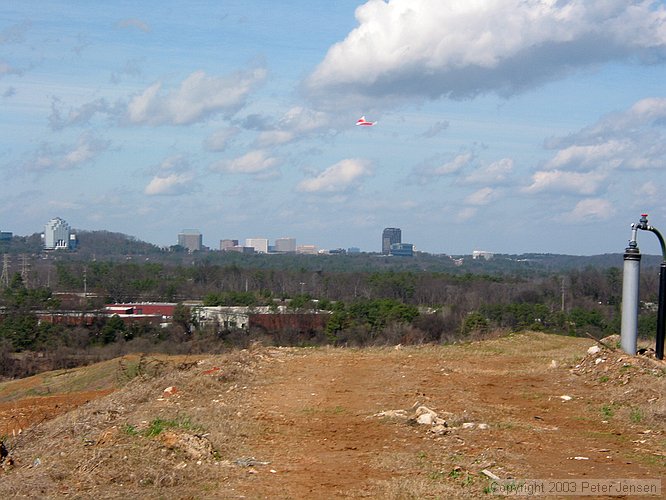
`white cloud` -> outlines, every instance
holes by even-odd
[[[207,138],[204,142],[204,147],[209,151],[221,151],[225,150],[230,141],[240,133],[240,130],[236,127],[228,127],[216,131]]]
[[[491,0],[481,1],[459,0],[391,0],[370,0],[356,9],[357,27],[342,41],[331,47],[323,60],[306,82],[306,87],[315,95],[326,97],[335,92],[345,95],[412,97],[439,97],[464,98],[491,91],[504,95],[509,95],[561,77],[578,68],[631,57],[654,56],[666,48],[666,10],[658,0]]]
[[[603,117],[594,124],[568,136],[559,138],[551,138],[546,143],[546,147],[557,151],[545,165],[545,169],[570,169],[581,170],[606,169],[625,169],[630,170],[661,169],[666,161],[666,135],[664,127],[666,123],[666,98],[648,98],[639,101],[625,111],[613,113]]]
[[[60,130],[70,126],[78,126],[88,124],[93,117],[97,114],[109,114],[113,112],[112,108],[105,99],[101,98],[84,104],[77,108],[71,108],[65,116],[59,107],[60,103],[59,99],[53,98],[51,106],[51,114],[49,117],[49,124],[53,130]]]
[[[197,122],[217,113],[233,114],[243,105],[246,98],[254,87],[265,80],[267,73],[262,67],[224,77],[209,76],[203,71],[197,71],[188,76],[177,89],[170,92],[162,92],[162,83],[158,82],[145,89],[142,93],[132,98],[127,108],[127,120],[134,124],[161,125],[185,125]]]
[[[595,220],[606,220],[611,218],[615,213],[615,209],[611,203],[607,200],[599,198],[595,198],[591,199],[585,199],[578,202],[572,210],[563,216],[563,219],[570,222],[581,222]]]
[[[493,201],[496,197],[496,190],[490,187],[486,187],[476,191],[468,196],[465,200],[465,204],[469,205],[478,206],[486,205]]]
[[[666,161],[666,98],[648,98],[639,101],[626,110],[609,114],[603,117],[595,123],[567,136],[552,138],[546,141],[545,147],[554,150],[552,157],[544,163],[543,167],[532,175],[531,184],[523,190],[528,193],[538,193],[551,191],[583,195],[598,195],[602,190],[611,185],[611,181],[618,182],[624,172],[662,169]]]
[[[442,162],[440,156],[436,156],[427,159],[412,169],[411,177],[421,184],[426,184],[430,182],[435,178],[458,174],[465,168],[472,164],[476,159],[474,154],[470,152],[467,152],[456,155],[452,160]]]
[[[457,213],[457,218],[460,223],[465,223],[467,219],[474,217],[478,211],[478,207],[462,207]]]
[[[177,195],[186,192],[190,189],[191,183],[193,177],[191,173],[173,173],[166,175],[158,175],[154,176],[144,190],[145,194],[150,196],[159,195]]]
[[[539,171],[534,173],[532,177],[532,183],[523,190],[528,193],[537,193],[545,191],[553,191],[586,195],[594,194],[598,192],[603,182],[608,178],[607,172],[595,171],[585,173],[556,170],[549,171]]]
[[[431,127],[420,135],[420,137],[427,138],[432,138],[439,135],[444,131],[448,129],[449,125],[449,121],[439,121],[434,123]]]
[[[322,132],[328,128],[330,121],[329,116],[324,112],[298,106],[292,108],[286,112],[273,129],[264,131],[260,134],[257,142],[260,146],[264,147],[288,143],[300,137],[304,137],[313,133]]]
[[[503,158],[484,167],[482,167],[471,173],[465,177],[464,181],[471,184],[486,183],[498,184],[505,182],[508,176],[512,173],[514,164],[513,160],[509,158]]]
[[[474,157],[472,153],[467,152],[462,154],[457,155],[453,160],[440,165],[433,169],[432,172],[435,175],[447,175],[456,173],[460,171],[465,167],[470,164]]]
[[[55,170],[66,170],[75,168],[85,164],[91,164],[100,154],[108,149],[111,142],[94,137],[90,134],[82,134],[75,145],[65,145],[55,148],[49,144],[43,144],[30,160],[25,163],[24,168],[27,170],[38,171]]]
[[[661,201],[663,198],[663,191],[659,185],[652,181],[649,181],[644,183],[633,191],[635,192],[634,199],[640,200],[642,204],[643,203],[655,203]]]
[[[278,164],[278,160],[274,157],[270,156],[263,150],[255,150],[232,160],[223,160],[216,163],[211,166],[212,170],[222,171],[230,173],[238,173],[255,174],[263,172],[273,168]]]
[[[370,175],[371,171],[369,164],[365,160],[357,159],[345,159],[329,167],[313,178],[303,180],[297,187],[298,191],[311,192],[340,192],[345,191],[358,184],[362,177]]]

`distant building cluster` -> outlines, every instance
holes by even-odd
[[[219,243],[219,250],[225,252],[272,254],[351,254],[360,253],[360,249],[356,247],[322,250],[311,244],[297,245],[296,239],[292,237],[285,237],[277,238],[272,246],[267,238],[254,237],[248,238],[241,244],[239,239],[222,239]],[[75,250],[78,245],[78,238],[66,221],[59,217],[55,217],[46,224],[41,235],[44,250]],[[413,257],[415,251],[413,243],[402,243],[402,229],[395,227],[387,227],[382,230],[381,254],[388,256]],[[190,253],[211,250],[203,245],[203,235],[199,229],[183,229],[177,236],[177,245]],[[491,260],[495,257],[491,251],[475,250],[471,253],[473,259]],[[0,231],[0,242],[10,242],[14,236],[11,232]],[[463,258],[453,259],[455,265],[459,266],[463,264]]]
[[[410,243],[403,243],[401,240],[401,228],[385,228],[382,233],[382,254],[386,255],[412,257],[414,253],[414,245]]]
[[[475,259],[482,259],[489,260],[493,259],[494,255],[492,252],[478,250],[474,250],[472,254],[472,258]]]

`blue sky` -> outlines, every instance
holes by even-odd
[[[0,3],[0,229],[22,235],[40,232],[51,217],[63,217],[74,229],[120,231],[160,245],[172,245],[183,228],[201,229],[206,245],[218,249],[220,239],[296,237],[297,243],[329,248],[357,246],[366,251],[380,251],[383,227],[401,227],[404,240],[430,253],[469,254],[475,249],[506,253],[545,252],[587,255],[623,251],[630,236],[630,224],[647,212],[653,225],[665,232],[666,144],[666,8],[661,0],[390,0],[313,2],[299,1],[85,2],[29,1]],[[656,237],[640,234],[639,245],[645,253],[660,253]],[[378,123],[372,127],[354,126],[361,114]]]

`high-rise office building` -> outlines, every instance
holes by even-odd
[[[202,243],[202,235],[199,230],[193,229],[185,229],[180,233],[178,235],[178,245],[187,249],[191,253],[195,251],[201,251],[203,246]]]
[[[296,252],[296,242],[295,238],[288,238],[279,238],[275,240],[275,252],[286,253],[292,253]]]
[[[245,246],[254,248],[255,252],[260,253],[268,253],[268,239],[262,238],[247,238],[246,241]]]
[[[60,218],[58,217],[52,219],[45,225],[45,229],[42,236],[44,248],[49,250],[64,249],[72,249],[76,247],[76,235],[72,232],[70,227],[67,222]]]
[[[387,255],[391,254],[391,245],[401,243],[401,228],[384,228],[382,235],[382,254]]]
[[[220,240],[220,250],[225,251],[229,250],[239,245],[239,241],[238,240],[230,239],[222,239],[224,240]]]

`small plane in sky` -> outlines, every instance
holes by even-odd
[[[367,121],[365,117],[366,116],[362,116],[361,118],[357,120],[356,125],[359,126],[373,126],[378,122],[374,121],[375,122]]]

